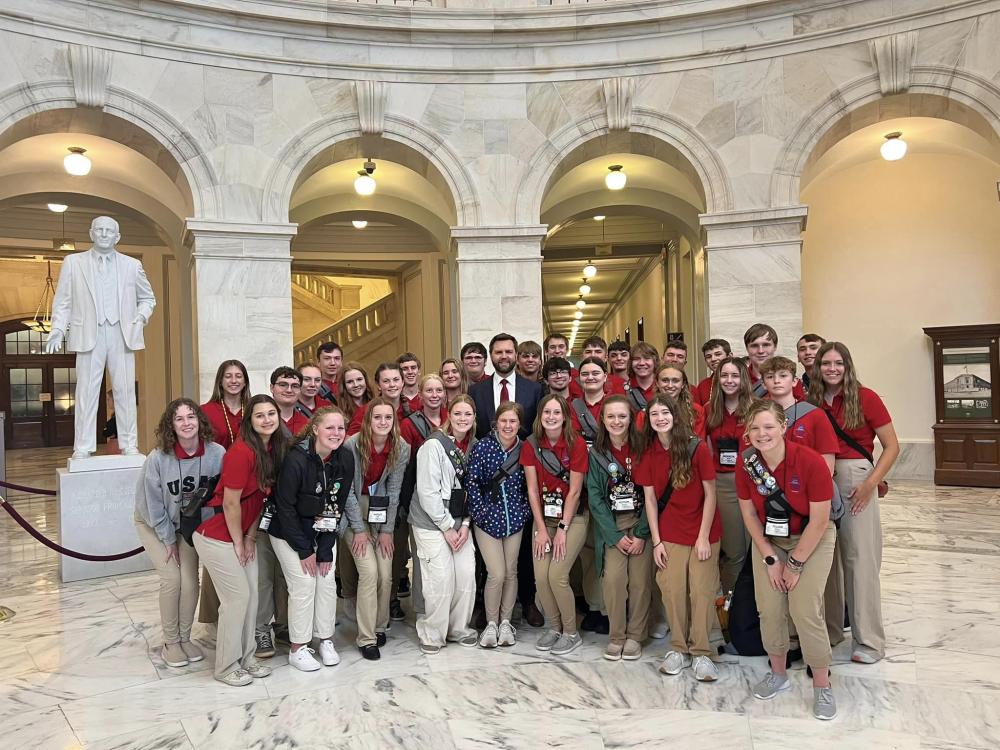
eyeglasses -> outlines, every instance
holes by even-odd
[[[296,382],[289,382],[277,381],[274,386],[282,390],[299,390],[301,386]]]
[[[484,361],[485,357],[478,355],[467,355],[463,357],[463,361]]]

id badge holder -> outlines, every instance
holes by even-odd
[[[367,519],[368,524],[382,524],[386,523],[388,514],[389,500],[389,496],[369,496],[369,501]]]
[[[561,519],[563,512],[563,501],[561,495],[554,493],[545,493],[542,498],[543,502],[543,513],[545,518]]]
[[[197,508],[195,507],[196,501],[196,491],[191,490],[181,492],[180,504],[181,514],[187,516],[193,516]]]
[[[467,516],[467,492],[462,488],[453,488],[449,498],[449,511],[453,518],[463,518]]]
[[[634,512],[635,508],[635,497],[634,486],[631,482],[625,485],[612,488],[611,495],[612,510],[616,512]]]
[[[770,537],[787,538],[790,536],[790,526],[789,519],[775,518],[769,516],[766,518],[765,531],[765,535]]]
[[[737,463],[738,451],[736,450],[720,450],[719,457],[720,466],[735,467]]]

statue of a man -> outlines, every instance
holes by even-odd
[[[143,330],[155,306],[155,297],[140,262],[115,251],[120,235],[119,223],[111,217],[103,216],[94,219],[89,232],[93,245],[91,250],[67,256],[63,262],[53,303],[52,328],[45,345],[47,353],[57,352],[65,337],[68,351],[76,352],[75,433],[73,458],[86,458],[96,450],[96,423],[103,376],[106,366],[111,378],[120,447],[125,455],[138,455],[135,386],[135,352],[144,348]]]

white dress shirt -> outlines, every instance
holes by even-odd
[[[503,376],[498,373],[494,373],[492,381],[493,383],[493,400],[494,408],[498,407],[501,402],[500,394],[502,385],[501,380],[506,379],[509,397],[509,401],[515,401],[515,390],[516,370],[512,370],[509,374]]]

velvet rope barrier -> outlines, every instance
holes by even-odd
[[[19,525],[30,535],[42,544],[63,555],[84,561],[101,562],[110,562],[125,559],[140,554],[145,551],[143,546],[126,552],[110,555],[96,555],[70,550],[47,538],[24,519],[2,495],[0,495],[0,505],[13,519]],[[5,486],[11,486],[6,483],[1,483]],[[54,491],[47,494],[55,495]]]
[[[4,481],[0,481],[0,487],[4,487],[9,489],[32,494],[36,494],[50,496],[54,496],[58,495],[55,491],[29,487]]]

